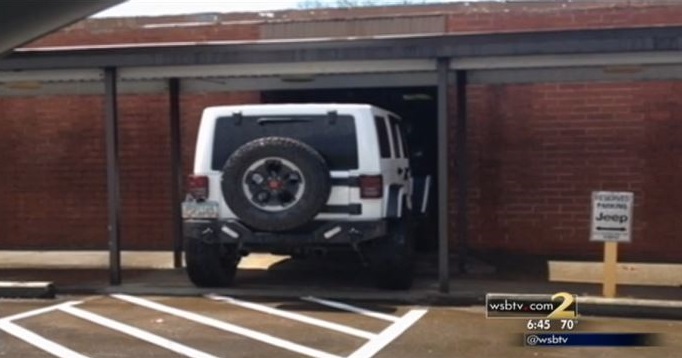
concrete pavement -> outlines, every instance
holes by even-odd
[[[580,317],[571,332],[555,333],[618,333],[641,332],[657,334],[659,339],[654,346],[615,349],[611,347],[565,347],[557,348],[524,346],[524,334],[541,334],[535,330],[528,330],[525,319],[487,319],[483,307],[431,307],[371,302],[338,301],[318,300],[287,299],[269,300],[219,299],[215,297],[161,297],[116,295],[112,296],[63,296],[56,300],[25,300],[3,301],[0,307],[0,357],[158,357],[183,356],[203,358],[216,357],[264,357],[364,358],[461,357],[546,357],[563,358],[589,356],[608,358],[645,358],[672,357],[682,349],[682,322],[676,321]]]
[[[0,251],[0,269],[18,270],[29,269],[109,269],[109,252],[105,251]],[[121,256],[121,264],[124,269],[173,269],[173,253],[163,251],[122,251]],[[262,255],[252,255],[241,262],[240,268],[249,269],[266,269],[287,257],[261,254]]]

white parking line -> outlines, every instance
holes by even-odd
[[[307,297],[303,297],[300,299],[310,302],[318,303],[319,304],[338,309],[352,312],[360,314],[365,316],[387,321],[392,322],[396,322],[400,320],[400,318],[395,316],[372,311],[358,307],[343,303],[327,300],[317,298],[309,296]]]
[[[427,310],[412,310],[406,314],[393,324],[380,333],[376,338],[371,340],[347,358],[368,358],[372,357],[382,349],[398,337],[427,313]]]
[[[365,339],[371,339],[376,337],[377,335],[373,333],[351,327],[319,319],[296,313],[274,308],[268,306],[239,300],[229,297],[214,295],[208,295],[207,297],[213,300],[229,303],[233,305],[285,318],[320,327]]]
[[[0,324],[0,329],[15,337],[20,339],[31,345],[32,345],[40,349],[57,357],[64,358],[88,358],[87,356],[83,355],[61,345],[46,339],[45,338],[11,322],[8,320],[3,320]]]
[[[105,327],[125,334],[150,343],[174,352],[188,357],[199,358],[217,358],[217,357],[178,343],[137,328],[126,324],[121,323],[99,315],[75,307],[63,306],[58,310],[82,319]]]
[[[27,318],[38,315],[50,312],[59,309],[60,307],[71,306],[76,305],[82,303],[82,301],[69,301],[50,306],[44,307],[38,309],[32,310],[9,316],[0,319],[0,323],[14,321]]]
[[[318,358],[339,358],[341,357],[331,354],[266,334],[201,315],[164,305],[159,303],[136,297],[120,294],[113,294],[111,297],[137,305],[179,317],[225,331],[236,334],[291,351],[311,357]]]

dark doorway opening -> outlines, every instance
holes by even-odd
[[[415,178],[423,179],[430,175],[429,196],[425,215],[419,224],[417,243],[419,250],[425,252],[435,252],[438,247],[438,221],[437,164],[437,87],[403,87],[397,88],[326,89],[275,91],[267,91],[262,93],[262,103],[365,103],[374,105],[393,112],[400,116],[405,124],[406,136],[410,150],[411,167]],[[419,208],[423,203],[415,203]]]

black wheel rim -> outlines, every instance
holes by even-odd
[[[242,183],[244,194],[251,204],[260,209],[271,212],[276,212],[285,210],[296,204],[299,200],[305,188],[304,178],[300,169],[297,165],[290,161],[282,158],[271,157],[259,160],[250,166],[246,171],[243,177]]]

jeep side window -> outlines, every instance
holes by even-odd
[[[395,156],[398,158],[405,158],[406,154],[404,144],[404,140],[399,126],[398,119],[392,116],[389,116],[392,130],[393,141],[396,147],[395,150],[396,151]]]
[[[374,116],[377,133],[380,149],[380,153],[382,158],[391,158],[391,151],[389,139],[388,135],[388,131],[384,117],[378,116]]]
[[[406,129],[404,125],[400,125],[400,123],[396,118],[399,133],[402,145],[404,156],[405,158],[409,158],[410,153],[410,146],[406,138]]]

